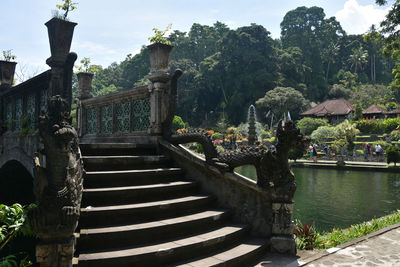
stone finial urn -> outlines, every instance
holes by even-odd
[[[70,50],[73,35],[74,27],[78,24],[76,23],[57,18],[53,18],[44,24],[48,27],[48,33],[51,53],[53,60],[59,61],[57,60],[63,61]]]
[[[12,86],[13,82],[16,65],[17,64],[16,62],[6,61],[0,60],[0,86]]]
[[[173,48],[173,46],[167,44],[159,43],[155,43],[148,46],[147,46],[149,50],[150,58],[151,73],[163,72],[167,72],[169,63],[170,54]]]
[[[82,100],[93,97],[92,96],[91,91],[92,84],[92,80],[94,75],[93,73],[85,72],[80,72],[77,74],[79,90],[80,91],[79,95],[79,99]]]

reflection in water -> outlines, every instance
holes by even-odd
[[[297,185],[297,190],[294,198],[295,204],[294,218],[300,219],[304,224],[313,221],[318,230],[329,230],[334,227],[339,228],[345,228],[357,223],[370,220],[375,217],[380,217],[392,212],[400,208],[400,174],[394,173],[336,170],[301,168],[293,168]],[[239,173],[248,177],[252,178],[256,177],[255,169],[251,166],[244,166],[234,169]]]

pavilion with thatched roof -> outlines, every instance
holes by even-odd
[[[376,104],[373,104],[369,106],[369,107],[362,111],[363,115],[364,118],[369,119],[384,119],[387,112],[385,109]]]
[[[337,123],[342,121],[346,119],[351,119],[354,112],[354,108],[352,104],[347,100],[343,98],[335,99],[327,100],[300,114],[305,117],[310,117],[323,118],[327,119],[331,123]]]

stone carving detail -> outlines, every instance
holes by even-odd
[[[47,110],[44,115],[39,117],[39,132],[44,148],[40,153],[36,153],[34,159],[34,191],[37,207],[31,211],[28,215],[31,224],[40,241],[36,248],[37,260],[42,267],[66,267],[72,266],[72,262],[74,247],[74,232],[78,223],[83,187],[83,178],[84,172],[82,159],[79,147],[78,135],[72,124],[71,113],[72,85],[72,68],[77,57],[75,53],[69,53],[63,62],[59,61],[55,58],[50,58],[51,74],[49,93],[59,92],[59,94],[49,97],[47,103]]]
[[[232,171],[236,167],[244,165],[254,165],[257,172],[257,184],[262,187],[271,189],[272,197],[274,201],[291,202],[296,188],[293,174],[290,169],[288,162],[288,151],[293,148],[305,150],[309,139],[301,134],[292,121],[282,122],[278,122],[277,137],[278,142],[274,150],[268,149],[263,146],[254,147],[252,146],[244,146],[235,151],[226,153],[218,153],[213,143],[209,134],[202,130],[190,130],[179,133],[172,133],[171,128],[172,122],[177,106],[177,81],[182,72],[181,70],[176,70],[171,80],[171,89],[168,114],[163,124],[163,132],[164,138],[174,144],[181,144],[193,142],[197,142],[202,145],[207,162],[224,170]]]
[[[48,105],[48,113],[44,116],[40,116],[39,127],[39,132],[44,144],[45,158],[45,162],[40,160],[39,153],[34,157],[34,168],[35,180],[34,191],[36,199],[37,208],[28,215],[35,232],[42,242],[37,246],[38,254],[38,260],[42,260],[54,264],[49,266],[64,266],[61,262],[69,262],[72,258],[72,253],[67,257],[62,255],[61,251],[73,251],[73,248],[67,247],[73,244],[73,234],[77,226],[80,213],[80,208],[83,186],[82,186],[84,170],[79,145],[77,131],[71,126],[71,121],[69,105],[66,100],[57,95],[50,98]]]

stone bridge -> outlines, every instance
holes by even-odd
[[[287,162],[287,152],[292,146],[304,147],[304,140],[292,123],[282,124],[278,129],[278,143],[276,151],[253,147],[222,155],[217,152],[208,135],[199,130],[187,131],[180,135],[170,131],[177,101],[177,81],[182,71],[175,71],[174,75],[168,74],[168,62],[171,46],[161,44],[149,45],[151,68],[149,76],[150,85],[125,90],[104,96],[94,97],[90,94],[92,74],[78,73],[79,95],[76,101],[76,132],[71,126],[69,114],[72,103],[72,68],[77,56],[69,51],[75,23],[52,20],[45,24],[49,29],[51,56],[46,62],[51,69],[13,87],[11,79],[0,70],[1,131],[0,136],[0,203],[21,202],[25,204],[36,201],[38,209],[29,217],[41,241],[36,248],[37,261],[43,266],[106,266],[150,266],[164,264],[196,264],[203,267],[211,263],[246,265],[267,251],[296,253],[291,215],[293,211],[293,196],[296,186]],[[233,167],[252,163],[257,168],[258,182],[250,180],[233,172]],[[180,144],[200,142],[205,149],[205,159],[195,155]],[[58,31],[52,23],[59,27],[63,22],[71,25],[72,33],[62,29],[61,41],[53,41],[51,34]],[[84,164],[86,175],[82,186],[82,174],[79,164]],[[75,136],[79,138],[79,148],[74,146]],[[74,234],[80,213],[79,231]],[[46,135],[49,130],[53,136]],[[76,237],[78,246],[75,251]],[[61,50],[62,44],[68,44]],[[44,127],[44,122],[51,126]]]

